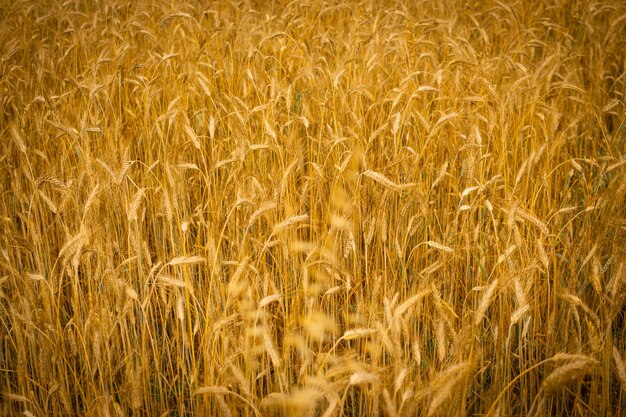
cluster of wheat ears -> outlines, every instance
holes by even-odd
[[[626,3],[620,0],[476,1],[188,1],[1,1],[0,9],[0,414],[4,416],[339,416],[626,416],[626,125]]]

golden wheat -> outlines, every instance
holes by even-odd
[[[618,0],[360,2],[319,0],[218,2],[4,0],[0,2],[0,134],[0,214],[0,416],[230,415],[234,416],[625,415],[626,283],[626,180],[626,4]]]

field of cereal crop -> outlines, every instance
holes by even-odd
[[[0,416],[255,416],[350,417],[367,416],[626,416],[626,2],[571,0],[322,1],[0,0]]]

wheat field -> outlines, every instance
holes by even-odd
[[[269,416],[340,417],[375,416],[626,416],[626,3],[620,0],[474,1],[256,1],[0,0],[0,416]]]

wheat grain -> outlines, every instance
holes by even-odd
[[[229,393],[229,390],[223,387],[219,386],[206,386],[202,387],[199,387],[194,390],[194,395],[203,395],[207,394],[220,395],[225,395]]]
[[[250,385],[239,368],[229,361],[228,365],[231,372],[237,381],[238,384],[245,397],[249,399],[254,398],[250,389]]]
[[[439,374],[433,383],[433,389],[434,393],[431,400],[428,408],[427,415],[431,416],[437,412],[437,411],[452,394],[454,387],[467,377],[471,369],[471,363],[467,361],[455,365],[451,366]]]
[[[602,267],[600,262],[597,257],[594,256],[592,260],[590,279],[590,280],[595,291],[598,296],[603,296],[604,292],[602,283],[601,272]]]
[[[438,243],[433,241],[426,241],[427,245],[435,249],[440,250],[447,253],[454,253],[454,249],[453,249],[449,247]]]
[[[379,377],[376,375],[368,372],[362,371],[353,373],[350,377],[349,384],[352,385],[375,384],[379,383]]]
[[[277,350],[270,334],[266,329],[263,333],[263,341],[265,349],[269,356],[273,365],[278,368],[282,367],[281,366],[281,360]]]
[[[261,300],[259,304],[259,308],[265,307],[266,306],[274,302],[282,300],[282,296],[278,294],[274,294],[265,297]]]
[[[248,224],[251,225],[256,221],[256,219],[266,212],[274,209],[277,207],[276,203],[272,201],[268,201],[261,204],[261,205],[250,217]]]
[[[58,208],[57,207],[51,199],[44,193],[40,190],[38,193],[39,197],[44,201],[50,210],[51,211],[55,214],[59,213],[58,212]]]
[[[385,404],[385,410],[387,414],[391,417],[397,417],[398,413],[396,405],[394,401],[386,388],[384,388],[383,391],[383,397]]]
[[[435,327],[435,334],[437,350],[437,357],[442,364],[445,360],[447,355],[447,342],[446,338],[445,325],[444,321],[439,320]]]
[[[293,225],[300,223],[306,222],[310,219],[308,214],[304,214],[302,215],[298,215],[292,216],[275,225],[272,230],[272,234],[278,234],[287,229]]]
[[[400,372],[396,377],[394,381],[394,394],[398,393],[402,387],[405,379],[408,374],[408,368],[403,368]]]
[[[595,359],[588,357],[581,359],[576,359],[558,367],[548,375],[542,384],[543,391],[547,394],[552,394],[559,388],[570,383],[578,381],[582,375],[587,374],[590,370],[591,366],[596,363]]]
[[[518,207],[516,211],[515,210],[515,215],[520,219],[526,220],[538,228],[545,236],[549,235],[549,230],[546,224],[538,218],[529,212]]]
[[[171,260],[166,264],[170,266],[189,265],[198,264],[202,264],[206,262],[206,258],[202,256],[196,255],[191,256],[182,256],[176,257]]]
[[[133,200],[129,207],[128,212],[128,218],[129,222],[135,220],[137,220],[137,213],[138,209],[146,190],[145,188],[140,188],[142,189],[137,190],[133,198]]]
[[[28,148],[26,143],[19,131],[17,125],[16,127],[13,123],[10,127],[10,132],[13,139],[20,152],[25,154]]]
[[[158,275],[157,280],[158,283],[168,286],[171,286],[183,288],[188,287],[188,285],[182,280],[173,277],[162,273]]]
[[[446,174],[449,163],[447,160],[441,167],[438,176],[435,180],[431,186],[431,189],[433,189],[439,184]]]
[[[371,170],[366,171],[361,174],[372,179],[388,188],[398,191],[403,189],[410,188],[416,185],[412,183],[406,184],[397,184],[386,177],[382,174]]]
[[[492,301],[498,286],[498,279],[495,279],[487,288],[484,293],[480,303],[476,311],[474,318],[474,324],[478,326],[484,317],[484,316]]]
[[[623,361],[622,356],[619,352],[615,346],[613,346],[612,351],[612,355],[617,376],[622,386],[622,388],[626,390],[626,368]]]
[[[347,340],[352,340],[365,337],[368,337],[379,332],[378,331],[377,329],[368,329],[362,328],[364,329],[354,329],[346,331],[342,337],[342,339]]]
[[[396,136],[398,132],[400,127],[401,118],[401,114],[402,113],[398,112],[393,116],[392,128],[391,129],[393,135]],[[391,108],[395,107],[393,104]]]
[[[394,312],[394,317],[402,316],[405,312],[419,301],[429,294],[430,294],[430,290],[427,289],[422,291],[408,299],[396,308]]]

